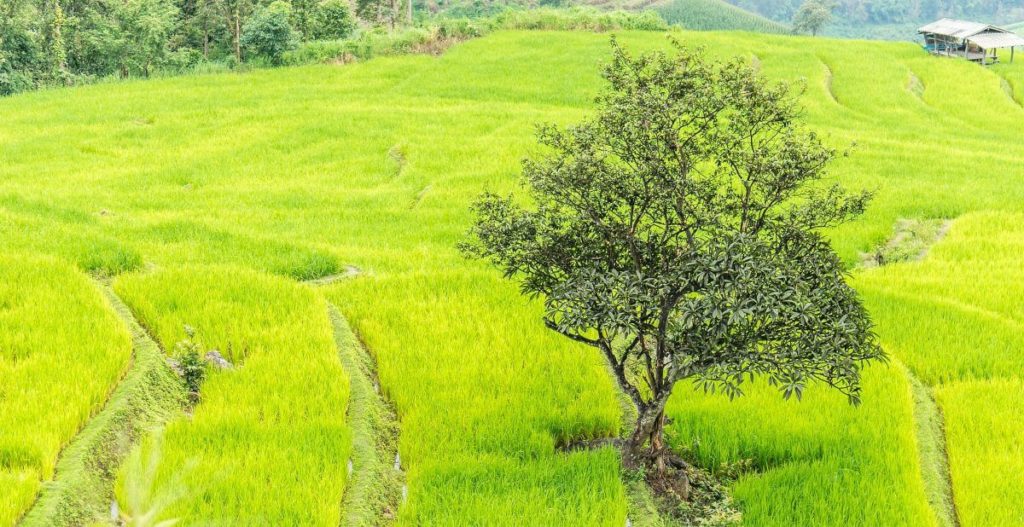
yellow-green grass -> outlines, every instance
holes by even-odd
[[[182,323],[196,325],[207,346],[226,347],[226,327],[258,329],[250,317],[207,308],[232,295],[249,312],[294,313],[280,306],[303,304],[285,280],[182,265],[227,264],[299,279],[317,276],[351,263],[363,271],[358,277],[331,285],[322,293],[339,306],[377,359],[383,389],[396,403],[402,427],[399,448],[409,487],[399,522],[408,525],[623,525],[626,509],[617,456],[611,449],[563,454],[555,447],[570,438],[614,434],[621,420],[613,386],[595,353],[551,335],[539,323],[540,310],[485,265],[465,261],[453,247],[469,224],[468,202],[481,190],[512,191],[521,158],[532,150],[534,122],[570,123],[585,115],[600,84],[598,68],[608,55],[607,35],[512,31],[457,45],[441,57],[388,57],[346,67],[323,66],[171,79],[34,93],[0,101],[0,240],[5,246],[53,254],[86,268],[133,268],[149,261],[166,272],[121,279],[119,289],[166,346],[182,337]],[[772,79],[806,80],[806,119],[839,148],[858,141],[854,155],[835,164],[835,179],[879,191],[868,216],[831,234],[840,253],[849,262],[887,238],[899,218],[954,218],[972,211],[1024,212],[1024,150],[1016,130],[1024,111],[1005,91],[999,76],[1016,74],[1018,65],[990,71],[959,61],[928,57],[918,46],[732,33],[678,33],[675,37],[721,56],[757,56],[762,71]],[[760,470],[737,483],[735,491],[751,525],[873,525],[930,524],[914,440],[913,397],[900,368],[876,366],[867,373],[865,405],[852,409],[837,395],[813,388],[803,403],[784,403],[762,387],[736,403],[682,389],[672,404],[674,443],[688,446],[699,440],[698,456],[709,462],[751,456]],[[903,291],[881,290],[858,278],[889,350],[928,381],[978,378],[1013,365],[1010,353],[966,360],[899,345],[901,334],[916,331],[880,295],[887,294],[921,320],[931,315]],[[252,374],[250,363],[240,371],[214,377],[193,420],[172,424],[160,446],[168,472],[192,456],[211,455],[206,470],[238,459],[207,454],[198,439],[247,428],[215,417],[231,410],[234,396],[212,394],[229,380]],[[311,298],[318,322],[280,329],[303,340],[316,327],[316,352],[294,355],[294,367],[305,367],[326,352],[336,364],[324,306]],[[223,490],[252,507],[289,506],[260,493],[266,488],[236,472],[235,488]],[[176,514],[251,515],[212,501],[179,505]],[[625,33],[619,39],[634,50],[668,47],[662,33]],[[232,393],[293,393],[259,374]],[[285,440],[266,434],[258,452],[271,455]],[[984,343],[988,335],[965,328],[963,343]],[[310,523],[333,523],[337,508]],[[961,263],[960,270],[990,265],[981,260]],[[292,475],[291,467],[274,466],[267,473]],[[326,388],[338,387],[345,376],[338,370]],[[1003,227],[993,223],[980,229],[994,235]]]
[[[191,326],[205,349],[217,349],[236,367],[211,373],[202,387],[202,398],[192,415],[171,422],[162,433],[154,472],[138,472],[130,463],[123,474],[120,495],[128,515],[139,516],[157,511],[152,520],[181,520],[185,525],[209,521],[240,525],[333,525],[338,523],[352,439],[345,421],[349,384],[337,356],[325,301],[309,289],[290,281],[249,271],[224,268],[186,267],[118,278],[114,288],[167,350],[185,337],[184,326]]]
[[[129,336],[88,278],[69,265],[51,259],[4,254],[0,259],[0,525],[11,525],[30,508],[43,484],[53,478],[55,466],[62,449],[102,405],[128,365],[131,351]]]
[[[1017,380],[998,380],[946,384],[936,391],[945,416],[953,491],[962,525],[991,526],[1017,526],[1024,523],[1024,445],[1021,440],[1024,435],[1024,415],[1020,406],[1024,398],[1024,382]]]
[[[912,423],[911,390],[901,369],[876,366],[867,371],[864,380],[864,406],[852,408],[842,396],[817,386],[805,393],[803,402],[782,402],[777,389],[760,383],[747,387],[747,397],[732,402],[720,396],[706,395],[687,386],[673,399],[669,411],[674,420],[668,431],[677,445],[690,448],[698,460],[710,467],[749,458],[754,470],[740,479],[734,490],[748,525],[893,525],[935,525],[924,492]]]
[[[1019,300],[1024,294],[1024,268],[1018,259],[1024,244],[1024,214],[987,212],[967,214],[956,221],[947,238],[933,248],[926,261],[881,268],[862,273],[856,280],[878,322],[883,343],[906,360],[909,367],[926,382],[936,386],[935,396],[944,416],[953,493],[961,525],[1018,526],[1024,519],[1020,437],[1024,434],[1024,415],[1019,411],[1024,377],[1024,308]]]

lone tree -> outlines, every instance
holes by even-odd
[[[835,5],[831,0],[805,0],[794,16],[793,23],[793,30],[797,33],[810,33],[816,37],[832,20],[832,15]]]
[[[663,443],[666,403],[678,382],[688,379],[707,391],[742,396],[743,384],[759,376],[780,389],[784,398],[800,397],[806,384],[817,380],[846,394],[852,404],[860,403],[860,369],[869,361],[884,358],[857,294],[845,283],[843,265],[820,231],[862,214],[870,196],[821,183],[827,166],[837,153],[801,127],[798,106],[787,85],[766,83],[751,66],[738,59],[718,64],[676,43],[676,54],[653,53],[633,58],[612,39],[613,58],[603,75],[609,86],[599,98],[597,115],[573,127],[540,126],[539,140],[549,153],[524,162],[524,180],[533,204],[528,208],[513,198],[484,193],[473,206],[476,222],[461,247],[468,255],[488,260],[519,282],[525,295],[543,298],[547,328],[599,350],[639,413],[634,432],[623,442],[627,463],[647,465],[664,479],[668,465],[678,463]]]

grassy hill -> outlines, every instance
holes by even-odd
[[[671,0],[654,5],[654,9],[670,24],[678,24],[685,28],[695,30],[738,30],[768,33],[786,33],[790,31],[786,25],[770,20],[762,16],[732,5],[722,0]]]
[[[598,356],[543,329],[538,304],[525,300],[491,268],[464,259],[454,247],[469,224],[468,202],[482,190],[511,191],[537,122],[571,123],[586,113],[600,84],[597,67],[609,56],[608,35],[549,32],[503,32],[456,46],[443,55],[390,57],[344,66],[326,65],[44,91],[0,100],[0,275],[0,525],[15,524],[53,472],[62,447],[99,407],[130,362],[126,333],[84,273],[114,274],[113,288],[168,353],[194,328],[197,341],[228,356],[235,369],[211,373],[196,407],[146,442],[146,460],[120,469],[120,504],[128,515],[234,524],[338,525],[354,443],[347,415],[349,384],[332,344],[328,302],[339,307],[377,361],[381,391],[394,402],[400,423],[398,466],[405,472],[407,495],[396,514],[402,525],[621,525],[626,522],[627,502],[617,455],[612,448],[566,453],[557,448],[570,440],[615,435],[621,419],[616,393]],[[737,402],[681,388],[670,404],[672,442],[710,466],[749,458],[752,468],[732,488],[748,526],[931,526],[943,523],[944,482],[931,465],[948,463],[960,526],[1018,526],[1024,514],[1021,398],[1024,394],[1024,271],[1018,258],[1024,243],[1024,149],[1017,131],[1024,110],[1003,88],[1024,89],[1024,64],[989,69],[928,55],[912,44],[850,42],[744,33],[684,32],[679,38],[723,56],[756,56],[765,76],[806,83],[806,119],[836,147],[857,146],[832,172],[837,181],[878,192],[866,218],[830,234],[850,266],[889,237],[902,219],[953,219],[950,232],[923,260],[853,272],[893,362],[867,370],[862,407],[820,387],[809,388],[802,402],[783,402],[775,389],[756,384]],[[935,400],[944,418],[939,446],[922,439],[922,400]],[[663,33],[623,33],[619,41],[637,51],[667,47]],[[314,288],[307,279],[354,274]]]

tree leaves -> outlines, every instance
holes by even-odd
[[[799,124],[800,111],[787,86],[768,83],[740,59],[717,63],[697,51],[678,46],[674,55],[657,52],[632,58],[613,40],[611,62],[603,72],[609,88],[597,98],[597,115],[573,127],[539,126],[538,139],[548,154],[525,160],[522,173],[534,207],[526,208],[510,198],[485,194],[472,206],[477,219],[461,249],[468,255],[488,260],[521,284],[524,294],[544,298],[546,325],[560,334],[599,347],[642,412],[660,410],[677,381],[693,377],[704,390],[740,397],[742,384],[764,376],[786,398],[801,398],[807,382],[824,382],[859,402],[861,366],[868,361],[884,358],[856,293],[845,284],[842,264],[819,231],[862,214],[871,196],[820,184],[835,153]]]

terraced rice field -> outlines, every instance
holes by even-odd
[[[723,0],[673,0],[655,4],[656,11],[670,24],[675,24],[690,30],[736,30],[767,33],[791,33],[791,29],[784,24],[771,20],[760,15],[735,6]]]
[[[585,114],[599,86],[598,67],[608,54],[608,35],[512,31],[461,44],[440,57],[413,56],[377,59],[359,65],[306,67],[46,91],[0,100],[0,270],[5,278],[0,294],[0,410],[0,436],[0,525],[14,524],[52,473],[57,455],[130,366],[128,334],[83,272],[115,273],[114,288],[165,350],[173,347],[189,324],[207,348],[216,348],[236,364],[233,370],[213,373],[195,409],[148,439],[119,473],[119,498],[128,514],[193,523],[212,520],[241,525],[334,525],[340,521],[352,448],[347,412],[349,385],[334,342],[327,301],[339,307],[377,361],[381,389],[395,404],[400,422],[399,464],[406,474],[407,494],[396,516],[402,525],[624,525],[628,509],[616,452],[610,448],[566,454],[557,448],[572,439],[614,436],[622,423],[616,395],[599,357],[542,329],[538,309],[488,267],[462,259],[454,247],[469,223],[467,203],[482,190],[515,190],[519,159],[532,150],[534,122],[570,123]],[[852,186],[875,189],[878,195],[866,218],[831,235],[848,263],[887,239],[899,219],[954,219],[951,231],[922,261],[853,272],[894,363],[867,371],[863,406],[851,409],[838,395],[812,389],[802,403],[788,402],[762,386],[735,402],[682,388],[671,403],[672,441],[709,465],[751,458],[753,468],[733,486],[747,525],[938,525],[945,521],[934,505],[943,484],[924,477],[935,458],[921,455],[912,374],[941,408],[956,513],[962,526],[1018,525],[1024,521],[1022,460],[1024,356],[1020,347],[1024,197],[1024,149],[1017,132],[1024,110],[1004,87],[1020,90],[1024,65],[991,69],[929,56],[911,44],[857,43],[737,33],[679,33],[676,37],[722,56],[747,55],[771,78],[806,82],[806,119],[838,147],[858,142],[852,156],[836,163],[834,177]],[[628,33],[619,37],[632,50],[666,47],[663,33]],[[344,272],[357,266],[359,275],[314,288],[300,281]]]

